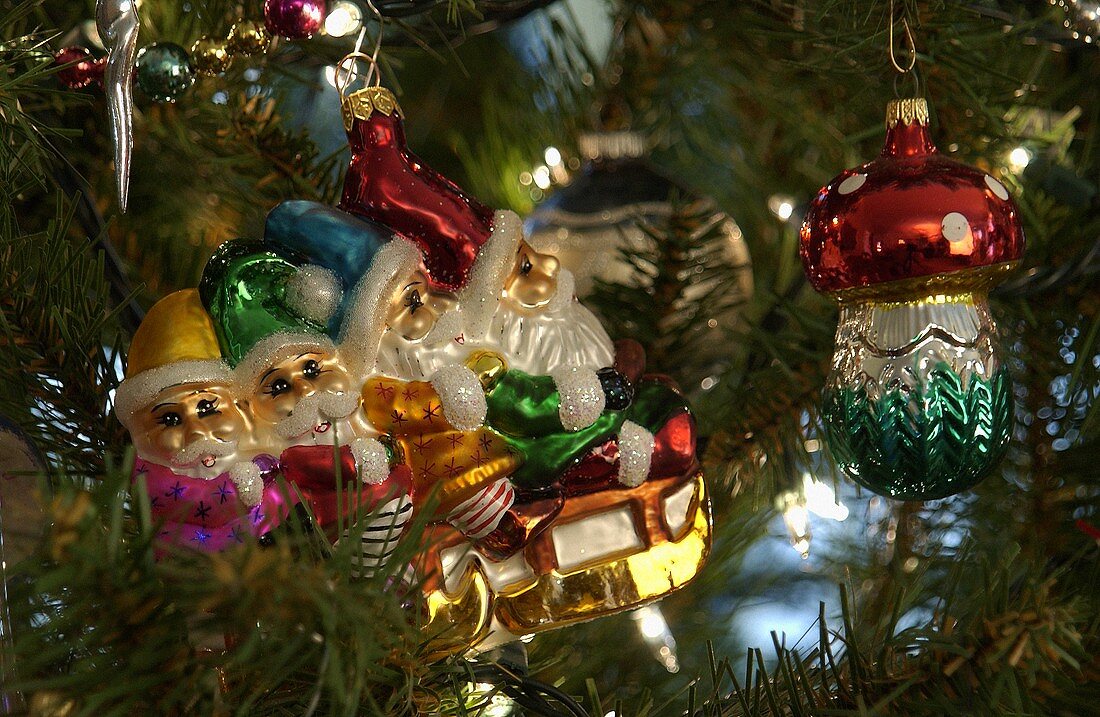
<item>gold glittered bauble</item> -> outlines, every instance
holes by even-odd
[[[191,64],[198,74],[208,76],[215,76],[224,72],[231,66],[232,56],[228,50],[228,40],[220,40],[204,36],[196,41],[191,48]]]
[[[229,52],[234,55],[250,56],[264,53],[268,48],[270,41],[270,37],[263,23],[246,20],[242,20],[233,25],[230,31],[227,42]]]

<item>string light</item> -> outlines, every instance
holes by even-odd
[[[559,150],[552,146],[546,148],[544,155],[545,163],[550,167],[554,167],[560,165],[562,161],[562,156]]]
[[[678,660],[676,641],[660,608],[654,604],[637,609],[630,615],[635,622],[642,638],[649,648],[654,656],[664,667],[670,673],[677,673],[680,668]]]
[[[787,222],[792,218],[795,207],[795,202],[794,198],[788,195],[776,194],[768,198],[768,208],[774,215],[782,221]]]
[[[803,490],[806,502],[806,508],[814,514],[820,517],[842,522],[849,516],[849,509],[837,500],[833,488],[828,484],[815,479],[807,472],[803,477]]]
[[[793,548],[804,559],[808,559],[812,535],[810,520],[810,514],[840,522],[846,520],[850,513],[849,509],[836,499],[835,493],[829,484],[817,480],[808,473],[803,473],[801,490],[792,490],[781,495],[778,500],[785,526]]]
[[[790,492],[784,499],[786,506],[783,512],[783,519],[793,548],[804,560],[809,558],[810,543],[812,536],[810,529],[808,512],[804,503],[804,499],[795,492]]]
[[[362,10],[353,2],[341,1],[334,4],[325,21],[324,27],[327,34],[332,37],[343,37],[359,31],[362,26]]]
[[[1031,152],[1023,146],[1018,146],[1009,153],[1008,160],[1009,168],[1014,172],[1022,172],[1028,165],[1032,158]]]
[[[549,168],[545,166],[539,166],[533,171],[532,175],[534,183],[538,188],[544,190],[550,187],[551,181]]]

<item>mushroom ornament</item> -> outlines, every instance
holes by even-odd
[[[885,148],[878,159],[842,173],[817,192],[801,228],[800,251],[806,274],[814,288],[838,300],[840,314],[830,375],[823,396],[822,414],[829,446],[840,467],[856,482],[884,496],[908,500],[938,499],[972,487],[993,469],[1005,452],[1012,426],[1012,388],[1008,372],[995,351],[996,329],[987,301],[988,290],[1019,264],[1025,243],[1016,208],[1002,182],[979,170],[940,156],[929,135],[927,102],[918,98],[892,101],[888,106]]]

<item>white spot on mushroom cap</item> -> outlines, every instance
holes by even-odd
[[[944,238],[953,243],[961,241],[965,239],[969,236],[971,231],[969,223],[965,216],[958,212],[952,212],[945,215],[941,222],[941,228]]]
[[[867,174],[855,174],[848,177],[841,182],[838,188],[839,195],[846,195],[856,191],[867,181]]]
[[[996,196],[1003,201],[1009,199],[1009,193],[1003,184],[993,177],[989,175],[985,175],[985,183]]]

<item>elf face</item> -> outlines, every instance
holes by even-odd
[[[462,349],[461,338],[462,328],[457,299],[452,294],[432,289],[425,274],[417,269],[400,282],[390,301],[376,361],[376,369],[383,374],[409,380],[425,380],[430,378],[439,367],[462,360],[454,354]]]
[[[518,248],[513,269],[504,286],[504,297],[520,307],[531,309],[541,308],[549,303],[556,295],[558,288],[558,278],[561,267],[558,259],[553,255],[537,252],[525,241],[521,241]]]
[[[525,242],[520,241],[512,271],[504,283],[502,297],[493,316],[486,338],[486,347],[503,355],[510,366],[537,375],[546,375],[564,366],[584,366],[595,369],[610,365],[614,358],[613,344],[597,318],[574,298],[574,279],[553,255],[538,252]]]
[[[249,403],[257,424],[273,432],[268,441],[279,448],[297,445],[348,443],[361,433],[357,418],[360,398],[349,375],[334,350],[310,349],[274,363],[262,375]]]
[[[387,329],[410,341],[420,341],[434,328],[439,317],[458,304],[453,295],[444,292],[432,290],[424,273],[418,270],[409,275],[392,298],[387,319]]]
[[[138,452],[142,457],[168,467],[182,475],[212,479],[228,470],[238,458],[238,441],[250,430],[250,422],[236,401],[228,384],[184,383],[165,388],[135,414],[132,435]]]

